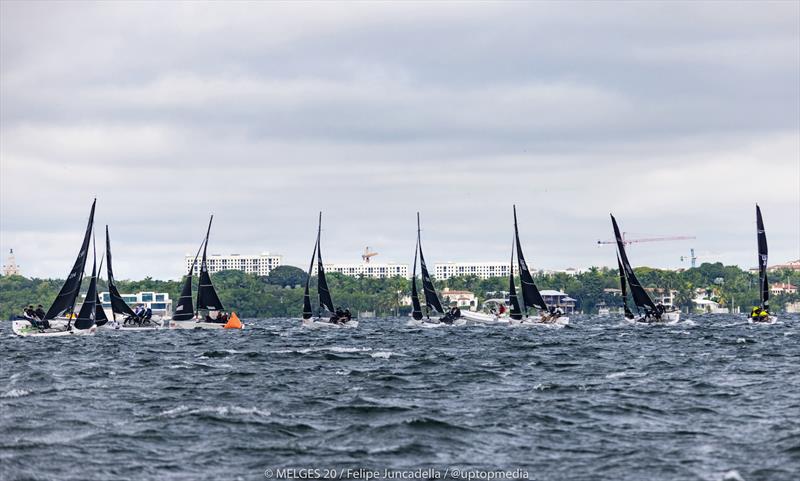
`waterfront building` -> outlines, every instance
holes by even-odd
[[[154,317],[170,317],[173,309],[173,303],[168,293],[162,293],[146,291],[133,294],[120,294],[123,300],[132,308],[137,305],[141,305],[151,308]],[[99,293],[100,300],[108,318],[112,318],[111,298],[108,291]],[[76,307],[75,311],[79,312],[79,307]]]
[[[800,271],[800,259],[792,261],[783,264],[774,265],[768,268],[771,271],[787,269],[790,270]]]
[[[576,299],[570,298],[567,293],[555,290],[549,290],[545,289],[540,291],[543,299],[548,306],[559,307],[566,314],[572,314],[575,310]]]
[[[770,292],[773,296],[783,294],[795,294],[799,291],[797,287],[789,283],[778,282],[780,283],[775,283],[770,286]]]
[[[477,296],[472,292],[464,290],[452,290],[448,288],[444,288],[440,293],[443,300],[443,305],[446,309],[454,303],[460,308],[465,308],[474,312],[477,308]]]
[[[282,256],[267,252],[256,255],[250,255],[232,254],[226,255],[212,254],[207,257],[207,264],[209,272],[212,274],[225,270],[236,270],[261,276],[267,276],[274,269],[282,265]],[[188,254],[185,258],[185,264],[187,272],[195,258],[193,254]],[[199,274],[199,261],[195,267],[194,274]]]
[[[509,274],[509,261],[502,262],[456,262],[438,263],[434,264],[434,277],[440,280],[444,280],[452,277],[467,276],[473,275],[483,279],[495,277],[507,277]],[[515,276],[518,273],[518,268],[516,262],[513,267]]]
[[[381,278],[401,277],[406,278],[410,277],[408,264],[386,263],[364,262],[360,263],[338,263],[324,264],[325,272],[328,273],[336,272],[347,276],[354,277]],[[313,273],[316,274],[316,266]]]

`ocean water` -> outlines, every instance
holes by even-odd
[[[734,316],[697,316],[673,326],[631,326],[610,318],[578,317],[567,328],[478,326],[431,329],[408,328],[402,319],[363,320],[359,329],[303,330],[295,320],[252,320],[244,331],[103,332],[93,337],[25,339],[11,337],[9,323],[0,323],[0,480],[236,480],[325,478],[366,479],[373,470],[428,478],[574,480],[800,480],[800,317],[785,317],[777,325],[753,326]]]

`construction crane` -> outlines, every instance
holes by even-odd
[[[369,246],[367,246],[364,252],[361,256],[364,263],[368,263],[370,262],[370,258],[375,256],[379,254],[376,252],[371,252]]]
[[[627,232],[622,232],[622,240],[624,245],[629,245],[639,243],[651,242],[666,241],[688,240],[692,240],[697,238],[694,236],[660,236],[645,238],[627,239]],[[601,245],[612,244],[616,244],[616,240],[608,240],[604,241],[598,240],[597,244]]]
[[[691,261],[691,268],[695,268],[696,267],[697,255],[696,257],[694,248],[690,248],[690,255],[689,257],[685,256],[681,256],[680,258],[681,262],[682,262],[688,259]]]

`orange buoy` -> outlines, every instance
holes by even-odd
[[[240,329],[244,328],[242,323],[238,317],[235,312],[232,312],[230,317],[226,324],[224,326],[225,329]]]

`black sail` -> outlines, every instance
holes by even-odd
[[[308,271],[307,281],[306,281],[303,300],[303,311],[302,315],[303,319],[310,319],[313,315],[309,290],[310,285],[310,281],[312,273],[317,250],[317,244],[315,243],[314,249],[312,253],[310,265]]]
[[[199,248],[188,272],[184,280],[180,296],[178,300],[173,314],[172,319],[178,321],[184,321],[191,320],[194,316],[194,311],[192,291],[192,282],[194,270],[201,250],[206,242],[204,240]]]
[[[523,304],[523,310],[527,311],[531,306],[541,310],[547,311],[548,307],[535,284],[526,263],[520,243],[517,222],[516,210],[514,205],[514,221],[515,239],[518,264],[522,290]]]
[[[319,220],[317,243],[318,284],[318,291],[320,306],[333,314],[335,310],[326,278],[321,253],[321,245],[320,241],[321,235],[321,222],[322,214],[320,211]]]
[[[619,255],[634,302],[637,308],[645,308],[649,310],[655,311],[656,307],[653,301],[642,286],[635,274],[628,260],[621,234],[615,218],[611,214],[611,218],[617,244]]]
[[[45,319],[53,319],[60,315],[73,310],[79,292],[84,270],[87,257],[89,244],[93,227],[96,199],[92,205],[86,230],[84,239],[79,254],[69,275],[56,298],[45,315]]]
[[[131,316],[135,315],[133,311],[124,300],[117,289],[112,264],[112,256],[110,244],[110,237],[108,227],[106,225],[106,256],[108,288],[112,312],[116,314]]]
[[[418,292],[416,280],[416,272],[418,252],[419,248],[418,242],[415,248],[415,254],[412,273],[411,284],[412,317],[416,320],[421,320],[423,317]]]
[[[211,225],[213,220],[213,214],[209,222],[207,233],[204,243],[202,258],[200,265],[196,310],[203,310],[216,311],[225,310],[211,281],[210,274],[207,265],[207,248]]]
[[[756,206],[757,228],[758,254],[759,276],[759,280],[761,308],[768,311],[769,309],[769,287],[767,275],[768,248],[764,225],[760,208],[757,204]]]
[[[626,318],[633,318],[634,316],[630,309],[628,305],[627,290],[624,270],[618,254],[617,257],[619,273],[620,285],[621,293],[623,302],[624,314]]]
[[[443,314],[444,310],[438,297],[432,280],[430,276],[425,262],[421,243],[421,239],[419,219],[419,213],[417,213],[418,229],[418,238],[419,254],[422,278],[423,289],[427,308]]]
[[[523,317],[522,311],[516,290],[513,271],[514,259],[514,247],[515,241],[512,244],[512,251],[509,276],[509,295],[511,306],[510,317],[515,320],[521,320]]]
[[[96,310],[96,305],[98,297],[97,290],[97,278],[96,259],[93,263],[92,274],[84,302],[74,322],[74,327],[78,329],[90,329],[95,322]]]
[[[108,322],[108,318],[103,308],[102,302],[99,295],[99,290],[96,290],[97,294],[96,296],[95,313],[95,324],[99,327],[107,323]],[[100,276],[102,271],[103,261],[103,256],[101,256],[100,266],[99,267],[97,277],[99,283]]]

